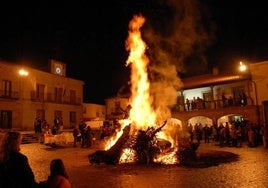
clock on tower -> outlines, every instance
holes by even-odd
[[[67,66],[63,63],[59,61],[55,60],[50,60],[51,66],[51,73],[56,74],[61,76],[65,76],[65,66]]]

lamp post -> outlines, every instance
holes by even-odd
[[[18,73],[19,73],[20,77],[27,77],[29,73],[27,73],[29,72],[23,69],[20,69]],[[22,88],[21,84],[22,86],[21,82],[21,78],[19,81],[19,86],[20,96],[19,94],[20,97],[18,98],[22,99],[23,94],[22,93]]]
[[[259,126],[260,124],[260,111],[258,101],[257,86],[255,81],[253,80],[251,70],[249,64],[247,67],[241,60],[240,63],[239,69],[242,73],[243,72],[247,71],[248,75],[249,73],[250,79],[250,80],[253,86],[255,99],[255,103],[257,110],[257,119]],[[248,68],[248,71],[247,70]]]
[[[19,86],[19,93],[20,109],[20,119],[19,121],[23,129],[24,125],[24,121],[23,123],[24,115],[24,109],[26,105],[24,102],[24,96],[23,89],[24,87],[23,82],[24,78],[28,76],[29,72],[23,69],[20,69],[18,72],[19,84],[18,82]]]

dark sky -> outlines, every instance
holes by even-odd
[[[217,65],[223,70],[237,64],[240,60],[251,61],[262,61],[268,59],[268,18],[265,1],[217,0],[175,0],[171,1],[157,0],[112,0],[108,1],[60,1],[44,1],[27,3],[9,2],[1,3],[0,20],[1,25],[0,36],[0,57],[9,60],[19,60],[37,68],[46,66],[49,58],[53,58],[65,62],[67,66],[67,76],[85,81],[84,102],[89,102],[102,104],[106,98],[116,95],[120,89],[129,82],[129,67],[124,66],[129,53],[124,48],[128,33],[128,24],[134,15],[141,14],[146,18],[146,22],[142,30],[145,42],[149,45],[148,55],[155,66],[159,66],[164,61],[176,66],[179,76],[183,77],[210,72],[212,67]],[[166,54],[160,58],[159,54]]]

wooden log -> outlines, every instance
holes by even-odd
[[[130,148],[135,150],[137,154],[136,158],[137,162],[144,163],[150,163],[155,155],[158,151],[160,149],[156,147],[152,142],[154,139],[157,132],[158,132],[166,125],[167,121],[165,121],[164,124],[157,128],[149,127],[146,131],[138,130],[138,134],[132,140],[133,136],[130,140],[130,128],[131,124],[130,124],[123,129],[123,133],[113,146],[108,150],[99,150],[95,152],[92,154],[88,155],[89,161],[90,163],[94,163],[98,164],[102,163],[116,165],[114,164],[118,164],[123,151],[126,147]]]
[[[118,164],[120,158],[122,153],[124,144],[126,143],[129,138],[130,126],[131,125],[127,125],[123,130],[123,134],[121,136],[113,146],[108,150],[99,150],[97,151],[92,154],[88,155],[89,161],[90,163],[94,163],[98,164],[102,163],[109,164],[114,164],[112,165]]]

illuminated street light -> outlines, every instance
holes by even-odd
[[[19,94],[20,92],[19,97],[20,99],[24,99],[21,97],[23,96],[23,92],[22,83],[20,83],[24,80],[19,79]],[[18,72],[21,77],[27,77],[29,75],[28,71],[24,70],[25,69],[20,69],[19,72]]]
[[[19,75],[24,76],[28,76],[28,71],[23,70],[25,69],[20,69],[19,71]]]
[[[240,63],[239,69],[241,72],[245,72],[248,68],[248,73],[250,77],[250,81],[252,82],[254,91],[255,99],[255,104],[257,108],[257,115],[258,123],[260,126],[260,111],[258,102],[257,87],[256,82],[253,80],[251,70],[249,65],[249,63],[247,67],[241,60]]]
[[[240,61],[240,65],[239,68],[241,72],[242,72],[246,71],[247,67],[242,61]]]

